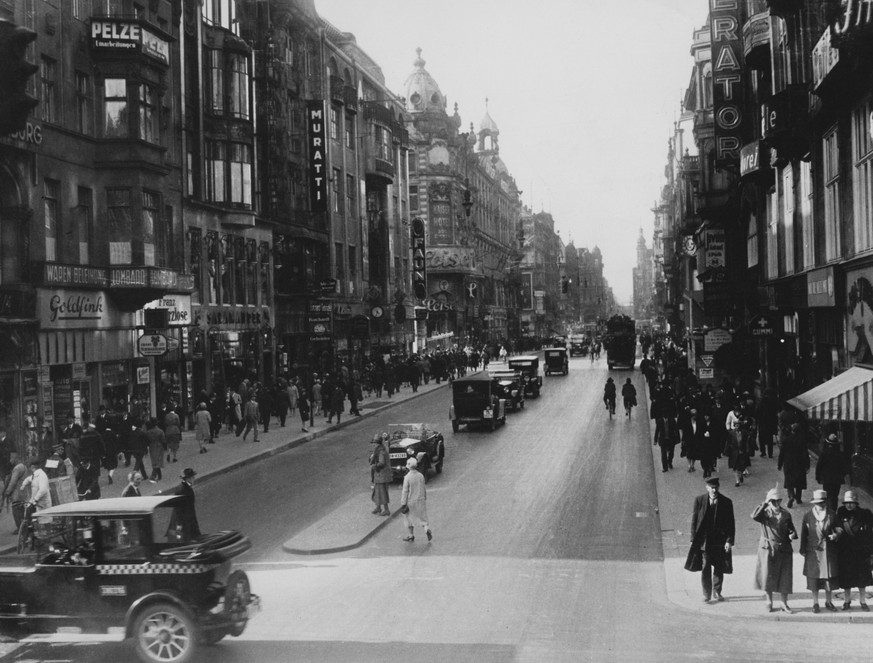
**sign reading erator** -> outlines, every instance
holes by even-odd
[[[742,76],[743,35],[740,20],[740,0],[710,0],[710,14],[713,80],[713,110],[715,122],[716,167],[733,166],[739,163],[742,138],[743,121]]]

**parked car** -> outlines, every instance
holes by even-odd
[[[506,406],[514,411],[524,408],[525,401],[523,377],[520,372],[509,370],[488,370],[491,377],[497,380],[498,392],[498,397],[506,400]]]
[[[24,641],[55,642],[132,640],[138,658],[145,663],[185,663],[191,660],[199,646],[214,644],[228,635],[241,636],[249,620],[260,610],[260,599],[251,593],[247,574],[232,567],[231,559],[251,548],[250,540],[235,530],[201,536],[186,544],[177,541],[173,515],[185,496],[169,495],[69,502],[35,513],[36,546],[31,554],[0,557],[0,633]]]
[[[539,397],[543,379],[539,356],[534,355],[520,355],[508,358],[507,363],[508,367],[513,370],[519,371],[525,379],[525,394],[529,396]]]
[[[567,376],[569,367],[568,354],[566,347],[555,347],[551,348],[545,348],[544,353],[545,374],[550,375],[556,372]]]
[[[408,458],[415,457],[418,462],[418,469],[426,478],[431,468],[438,474],[442,472],[445,454],[445,447],[443,435],[422,423],[411,423],[409,424],[389,424],[388,428],[389,440],[389,452],[391,467],[395,478],[402,478],[408,472],[406,465]]]
[[[455,380],[452,384],[452,404],[450,408],[450,415],[453,431],[457,432],[462,424],[469,426],[481,425],[492,431],[500,424],[505,423],[506,400],[499,397],[499,388],[496,379],[492,378],[486,371],[481,371]]]

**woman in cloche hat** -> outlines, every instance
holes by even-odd
[[[807,586],[813,595],[813,612],[820,612],[818,598],[820,589],[825,589],[825,606],[828,610],[837,611],[832,602],[832,587],[837,582],[838,568],[836,542],[838,535],[835,531],[836,514],[826,506],[827,495],[825,490],[815,490],[811,502],[813,506],[803,517],[801,529],[800,552],[804,557],[804,568],[803,573],[807,578]]]
[[[857,587],[859,591],[859,602],[862,611],[869,611],[866,601],[866,587],[873,584],[873,575],[871,571],[870,556],[873,545],[873,512],[860,506],[855,492],[847,489],[842,500],[842,506],[837,510],[835,530],[838,535],[837,552],[839,566],[838,573],[839,585],[844,591],[843,610],[850,610],[852,588]]]
[[[755,578],[755,588],[765,591],[767,597],[766,612],[773,612],[773,592],[778,591],[781,596],[781,612],[793,613],[788,604],[788,596],[792,591],[793,557],[792,540],[797,539],[797,535],[790,512],[781,506],[782,496],[779,490],[775,488],[768,492],[763,503],[757,506],[751,515],[752,519],[761,524],[761,531]]]

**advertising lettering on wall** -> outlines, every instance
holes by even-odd
[[[309,340],[312,342],[330,342],[332,337],[332,307],[331,303],[317,302],[310,302],[308,310],[308,322]]]
[[[453,243],[452,221],[451,212],[451,204],[447,201],[430,199],[429,203],[430,207],[430,239],[432,244],[437,245],[445,245]]]
[[[324,102],[320,100],[311,100],[306,102],[307,133],[309,148],[309,169],[311,212],[323,212],[327,210],[328,190],[326,155],[326,135]]]
[[[713,90],[713,112],[715,121],[716,165],[720,167],[738,165],[742,141],[741,133],[743,128],[742,69],[743,38],[740,17],[740,0],[710,0],[710,19],[712,50]]]
[[[94,49],[120,51],[138,51],[149,57],[165,64],[169,64],[169,43],[134,21],[121,20],[109,18],[100,19],[91,22],[91,47]]]
[[[424,223],[421,218],[416,217],[412,220],[411,227],[412,255],[413,289],[415,296],[421,300],[425,299],[427,295],[426,273],[427,271],[425,250],[426,252],[425,231]]]
[[[192,319],[191,308],[191,299],[190,295],[168,295],[148,303],[143,306],[143,310],[160,309],[165,309],[168,311],[167,316],[169,326],[185,326],[191,324]],[[139,313],[140,319],[137,324],[145,324],[142,320],[143,314]]]
[[[58,290],[40,289],[37,293],[37,314],[44,329],[79,329],[121,327],[130,326],[133,320],[133,314],[120,311],[108,304],[105,292],[100,291],[59,289]]]
[[[726,266],[725,246],[725,232],[721,229],[709,229],[705,231],[704,246],[704,265],[707,270],[722,268]]]
[[[529,310],[533,308],[532,273],[521,273],[521,283],[519,297],[519,304],[521,309]]]
[[[456,247],[458,248],[432,249],[426,250],[426,261],[427,269],[435,271],[472,271],[474,267],[473,252],[467,248]]]

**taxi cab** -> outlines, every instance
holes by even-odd
[[[251,593],[246,573],[233,569],[231,560],[252,547],[248,538],[236,531],[222,531],[179,544],[170,523],[185,496],[159,496],[103,499],[62,504],[35,513],[36,548],[31,554],[0,557],[0,634],[25,642],[99,642],[131,640],[138,658],[146,663],[188,663],[201,645],[215,644],[227,635],[241,636],[249,619],[260,611],[260,599]]]

